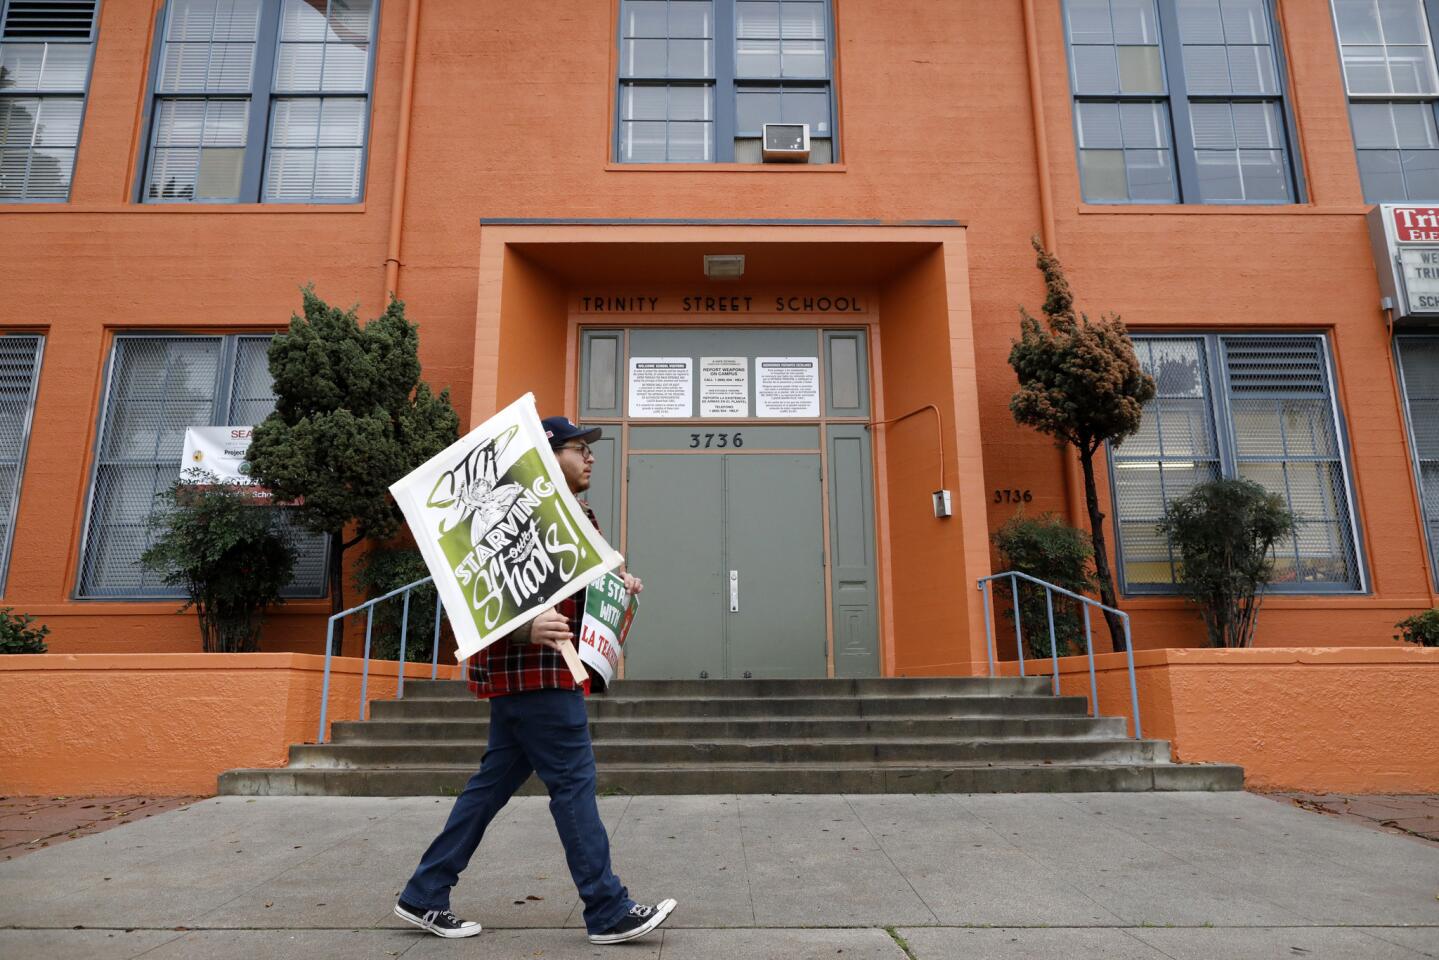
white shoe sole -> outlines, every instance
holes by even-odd
[[[480,922],[474,922],[473,927],[450,931],[439,929],[420,918],[409,914],[396,905],[394,911],[395,915],[405,921],[437,936],[448,939],[466,938],[480,934],[482,930]]]
[[[605,945],[625,942],[639,938],[651,932],[663,923],[677,905],[677,901],[673,899],[666,899],[657,904],[654,915],[644,924],[632,930],[622,934],[612,935],[599,934],[589,935],[589,941],[594,944]]]

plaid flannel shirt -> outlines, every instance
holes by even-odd
[[[475,696],[482,699],[540,689],[581,689],[587,696],[591,687],[588,679],[581,685],[576,684],[561,654],[546,646],[517,638],[511,634],[480,651],[467,661],[468,686]],[[571,638],[577,649],[583,614],[584,590],[558,603],[557,610],[568,619]],[[599,530],[594,514],[587,504],[581,503],[587,518]]]

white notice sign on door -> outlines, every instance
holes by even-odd
[[[762,418],[806,418],[819,416],[819,378],[817,357],[760,357],[755,359],[756,377],[756,416]]]
[[[733,417],[742,418],[748,416],[748,359],[744,357],[703,357],[700,361],[700,417]]]
[[[693,416],[692,360],[688,357],[632,357],[630,361],[628,401],[629,416],[637,418],[689,418]]]

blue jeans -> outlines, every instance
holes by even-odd
[[[597,810],[595,764],[583,695],[577,690],[546,689],[491,698],[489,743],[480,768],[458,796],[444,828],[427,849],[401,896],[408,904],[426,909],[449,909],[449,893],[476,850],[488,824],[533,771],[549,789],[550,810],[564,848],[571,876],[585,905],[584,918],[588,933],[599,933],[615,925],[634,903],[611,869],[608,836]]]

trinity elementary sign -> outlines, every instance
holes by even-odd
[[[1395,319],[1439,316],[1439,207],[1379,204],[1368,215],[1372,243],[1382,294],[1392,302]]]

